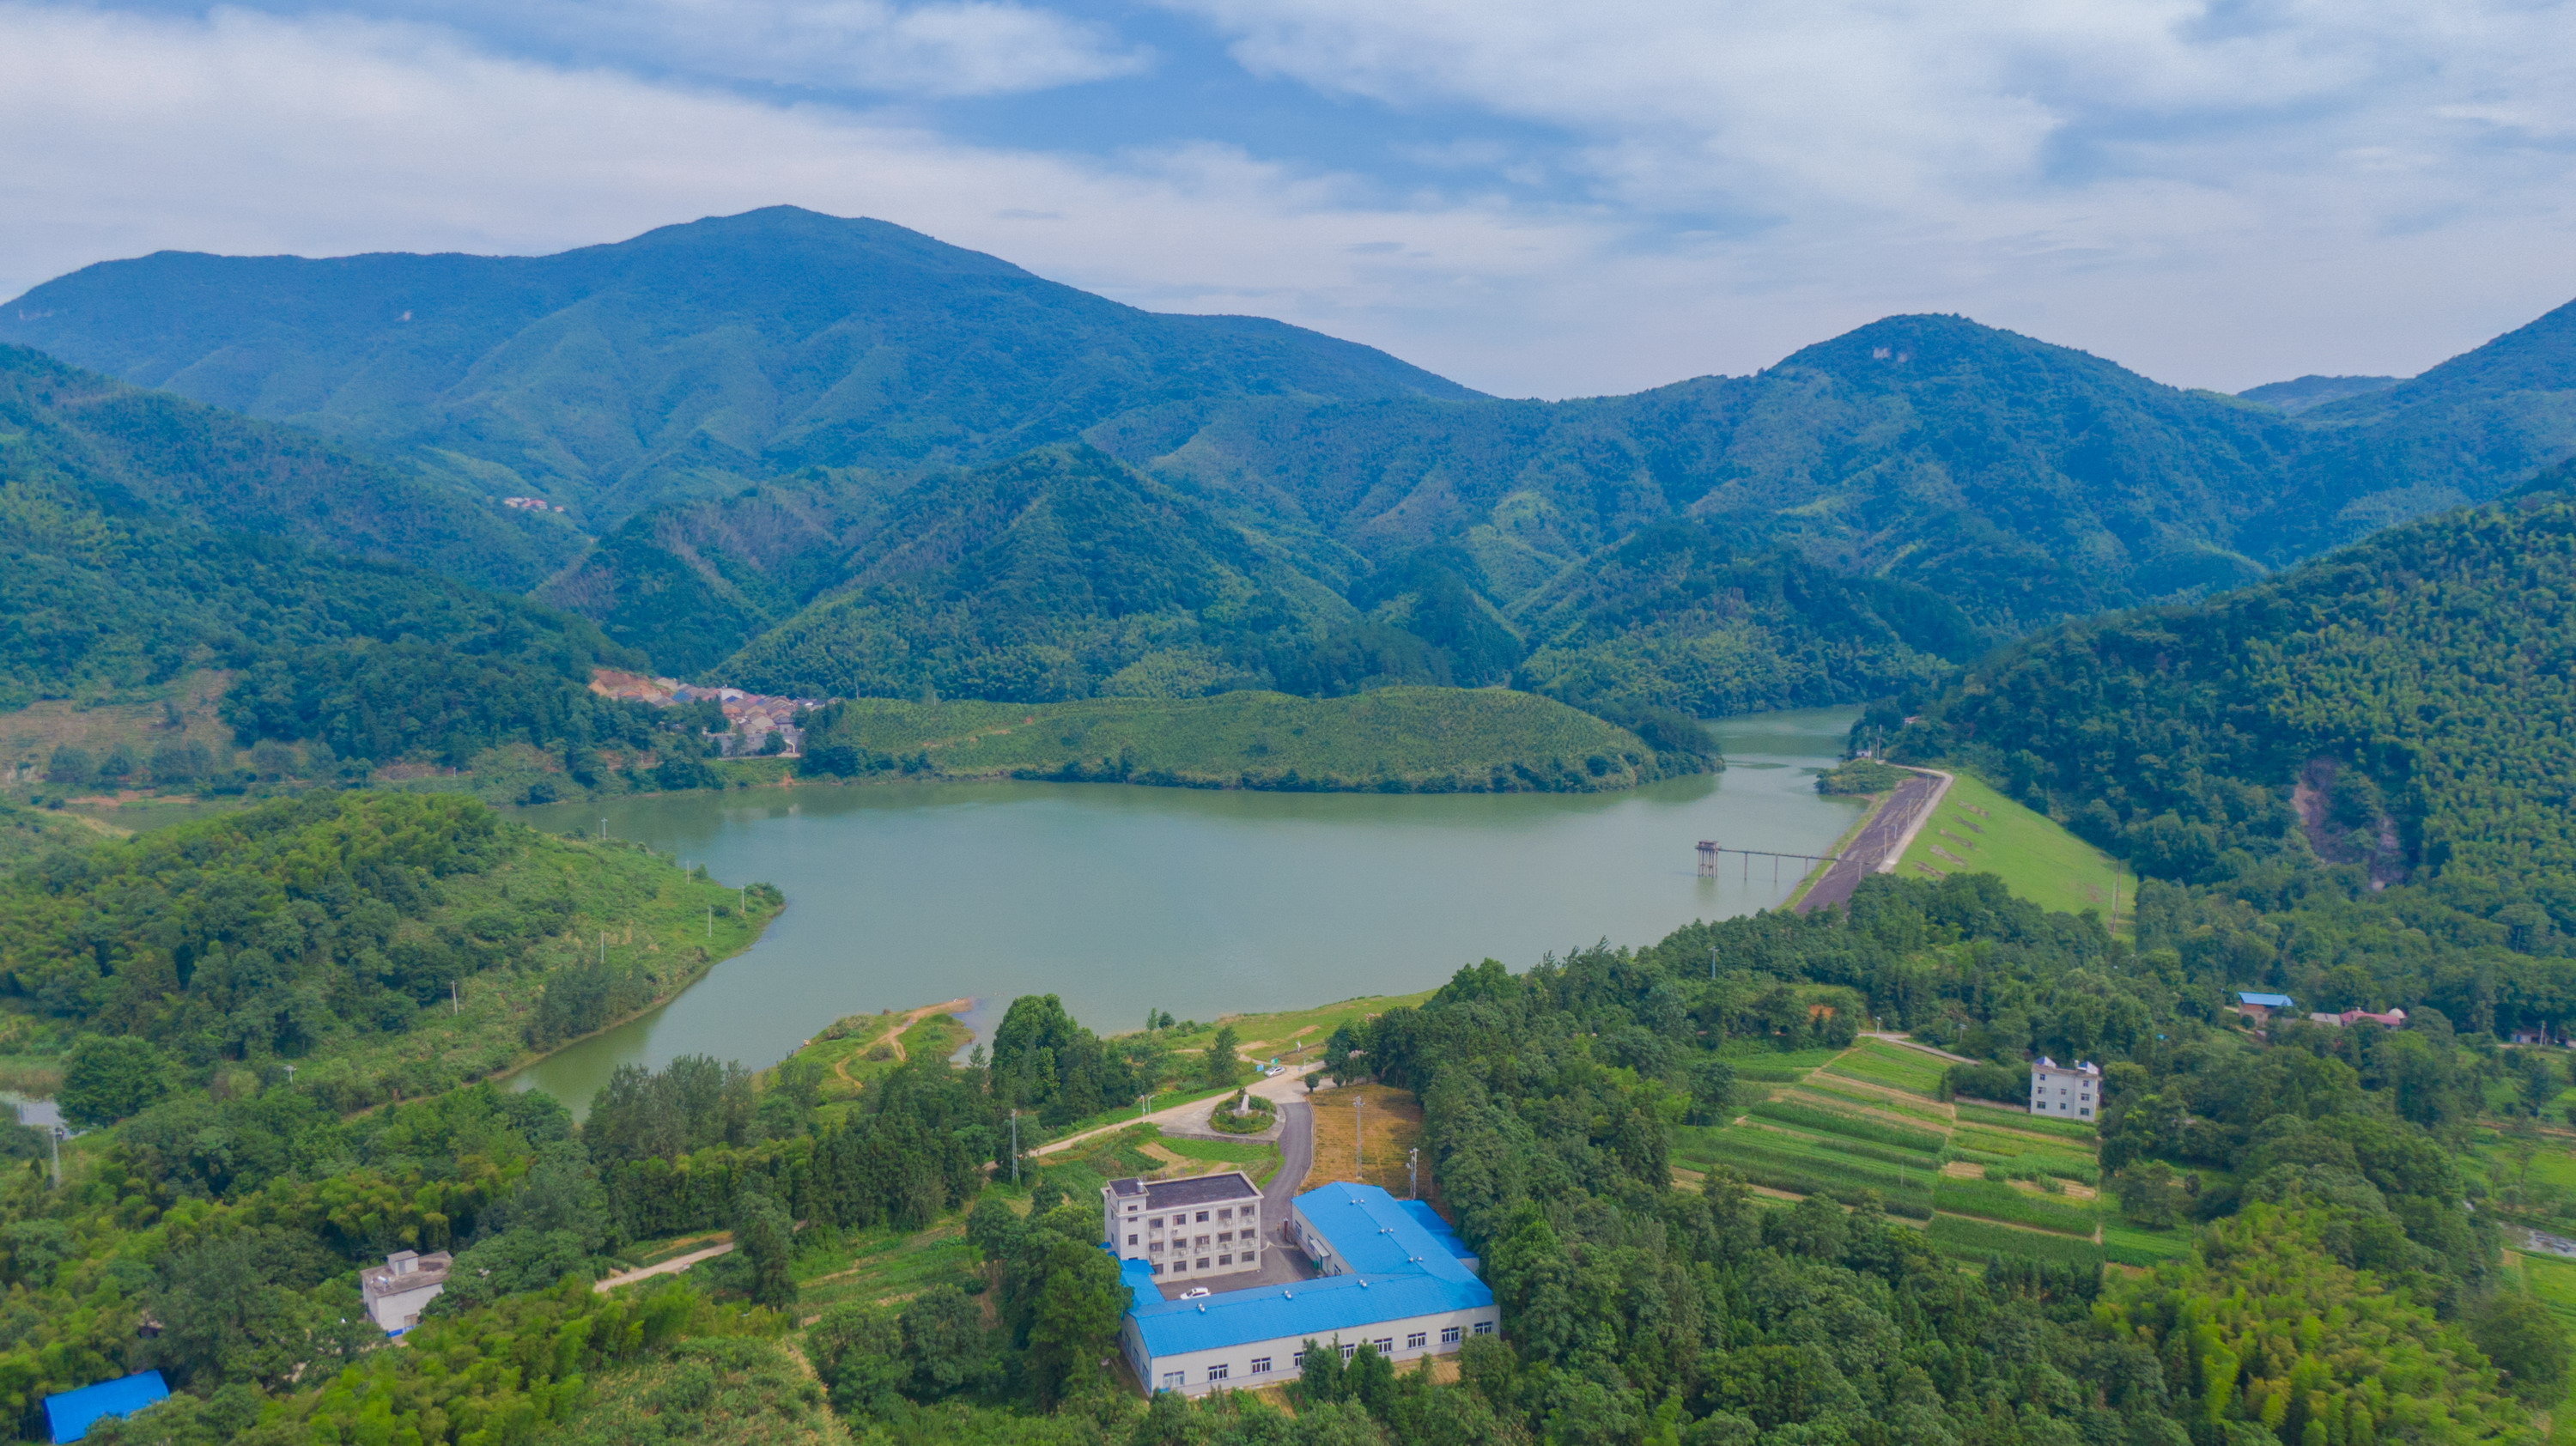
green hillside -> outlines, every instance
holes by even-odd
[[[2017,896],[2066,913],[2097,912],[2115,932],[2122,930],[2137,896],[2137,879],[2117,862],[2046,816],[1998,792],[1973,773],[1958,769],[1940,804],[1900,860],[1900,871],[1909,876],[1937,877],[1960,872],[1992,873]]]
[[[2563,928],[2576,924],[2576,896],[2565,882],[2576,863],[2576,829],[2564,804],[2576,785],[2576,613],[2576,500],[2550,492],[2405,525],[2265,582],[2194,607],[2151,610],[2068,627],[2001,654],[1932,706],[1904,739],[1916,751],[1955,747],[1992,760],[1999,776],[2160,877],[2197,878],[2220,868],[2223,855],[2316,857],[2370,871],[2382,884],[2411,876],[2481,878],[2539,896]]]
[[[923,693],[1024,702],[1114,694],[1188,697],[1270,679],[1264,653],[1302,653],[1325,619],[1354,617],[1349,605],[1192,501],[1080,445],[1032,453],[996,466],[935,476],[896,496],[846,543],[851,584],[762,636],[716,671],[745,687],[793,695],[915,697]]]
[[[531,586],[576,554],[583,540],[559,521],[501,507],[481,492],[460,492],[393,466],[357,456],[295,429],[271,425],[163,392],[145,391],[16,346],[0,346],[0,473],[17,477],[37,470],[71,481],[102,511],[227,532],[280,538],[320,551],[416,564],[464,581],[516,590]]]
[[[49,853],[0,887],[0,1011],[31,1017],[69,1050],[65,1107],[93,1124],[120,1118],[177,1089],[232,1075],[254,1082],[294,1064],[305,1089],[344,1109],[485,1077],[667,997],[752,939],[778,902],[770,894],[746,917],[735,888],[688,875],[648,852],[543,836],[455,795],[320,792],[134,838]]]
[[[1209,787],[1429,792],[1574,791],[1619,788],[1674,772],[1696,772],[1714,762],[1713,753],[1658,752],[1635,734],[1550,700],[1516,692],[1396,686],[1320,701],[1264,692],[1236,692],[1190,700],[1103,699],[1024,706],[980,702],[914,703],[869,699],[833,704],[819,714],[808,742],[808,769],[849,773],[925,767],[939,775],[1043,777]]]

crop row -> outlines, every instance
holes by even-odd
[[[2152,1266],[2164,1260],[2190,1254],[2193,1242],[2189,1232],[2151,1232],[2110,1224],[2103,1231],[2106,1255],[2113,1263],[2136,1266]]]
[[[1737,1128],[1734,1133],[1740,1137],[1754,1138],[1767,1145],[1804,1152],[1823,1151],[1837,1155],[1863,1158],[1931,1174],[1939,1172],[1940,1157],[1847,1137],[1808,1134],[1780,1128],[1746,1126]]]
[[[1961,1101],[1957,1105],[1958,1119],[1963,1126],[1984,1124],[2000,1128],[2021,1130],[2091,1143],[2098,1139],[2098,1133],[2090,1123],[2035,1115]]]
[[[1929,1234],[1934,1247],[1950,1254],[1974,1260],[1996,1256],[2078,1266],[2096,1265],[2104,1258],[2105,1250],[2089,1241],[2018,1230],[1943,1213],[1932,1218]]]
[[[1873,1162],[1772,1148],[1746,1138],[1745,1132],[1731,1132],[1711,1140],[1704,1154],[1688,1162],[1724,1164],[1754,1183],[1798,1193],[1827,1193],[1846,1200],[1861,1190],[1876,1191],[1890,1212],[1928,1217],[1933,1201],[1928,1176],[1907,1174]]]
[[[1936,1156],[1946,1142],[1941,1134],[1896,1124],[1782,1101],[1765,1101],[1749,1107],[1748,1114],[1825,1133],[1847,1135]]]
[[[1797,1084],[1805,1079],[1807,1072],[1798,1069],[1764,1065],[1736,1065],[1733,1070],[1737,1079],[1765,1083]]]
[[[1802,1084],[1800,1092],[1826,1096],[1836,1100],[1889,1112],[1924,1121],[1937,1127],[1946,1129],[1949,1123],[1948,1118],[1931,1109],[1890,1099],[1884,1096],[1836,1087],[1817,1077]]]
[[[1935,1193],[1940,1208],[1948,1212],[2028,1225],[2045,1230],[2090,1236],[2096,1227],[2096,1214],[2090,1207],[2023,1192],[2001,1182],[1944,1176]]]

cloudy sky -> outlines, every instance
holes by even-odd
[[[538,253],[776,202],[895,221],[1143,307],[1271,315],[1363,341],[1498,394],[1560,396],[1624,391],[1709,372],[1744,372],[1886,312],[1953,311],[2114,358],[2172,384],[2232,389],[2309,372],[2410,373],[2576,297],[2576,0],[1109,0],[268,0],[210,7],[191,0],[0,4],[0,296],[90,261],[165,248],[316,255],[399,248]]]

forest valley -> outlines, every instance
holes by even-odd
[[[135,841],[47,855],[0,890],[13,1048],[60,1051],[64,1109],[84,1126],[53,1184],[35,1132],[20,1130],[0,1208],[0,1385],[16,1435],[39,1439],[43,1396],[152,1367],[176,1394],[83,1439],[109,1443],[901,1442],[908,1443],[1905,1443],[2223,1446],[2544,1441],[2568,1381],[2567,1327],[2507,1264],[2508,1217],[2537,1218],[2473,1158],[2497,1129],[2561,1135],[2559,1055],[2498,1046],[2492,1029],[2542,1004],[2543,960],[2426,935],[2359,968],[2413,1017],[2403,1032],[2279,1026],[2264,1040],[2223,1006],[2245,966],[2242,898],[2200,884],[2151,883],[2130,937],[2011,898],[1990,876],[1867,880],[1847,909],[1692,925],[1647,948],[1594,947],[1515,973],[1487,960],[1424,999],[1337,1028],[1313,1083],[1367,1079],[1420,1101],[1427,1188],[1481,1258],[1505,1325],[1444,1368],[1396,1371],[1367,1346],[1281,1390],[1145,1398],[1108,1363],[1126,1296],[1098,1241],[1098,1184],[1134,1166],[1121,1137],[1012,1161],[1012,1112],[1023,1150],[1105,1120],[1144,1088],[1218,1088],[1247,1074],[1228,1031],[1192,1054],[1171,1027],[1103,1039],[1048,997],[1026,997],[959,1063],[954,1033],[759,1072],[703,1057],[618,1072],[577,1126],[561,1101],[394,1063],[448,991],[517,999],[523,1052],[558,992],[595,999],[578,947],[611,884],[686,892],[701,882],[652,856],[539,836],[464,799],[325,793]],[[2019,1080],[2025,1052],[2102,1061],[2110,1105],[2097,1139],[2066,1144],[2127,1223],[2173,1242],[2155,1265],[2110,1265],[2089,1239],[1969,1221],[1984,1194],[2072,1208],[1977,1162],[2015,1127],[1967,1098]],[[1785,1103],[1867,1100],[1885,1140],[1903,1119],[1958,1116],[1929,1212],[1821,1166],[1805,1192],[1752,1182],[1720,1160],[1677,1169],[1693,1141],[1827,1112]],[[450,1287],[396,1346],[356,1312],[358,1271],[401,1249],[455,1251]],[[1970,1057],[1915,1094],[1870,1085],[1871,1052],[1933,1057],[1854,1038],[1864,1019]],[[723,1240],[731,1251],[608,1291],[594,1282]],[[1901,1150],[1845,1135],[1853,1165]]]

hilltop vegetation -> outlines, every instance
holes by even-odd
[[[1387,687],[1343,698],[1307,700],[1274,693],[1240,692],[1184,701],[1106,699],[1028,706],[981,703],[905,703],[868,699],[832,704],[814,716],[804,770],[848,776],[891,771],[957,777],[1002,775],[1208,787],[1431,792],[1584,791],[1625,787],[1668,774],[1700,771],[1716,760],[1715,744],[1685,719],[1666,734],[1664,752],[1627,730],[1545,699],[1506,691]]]

